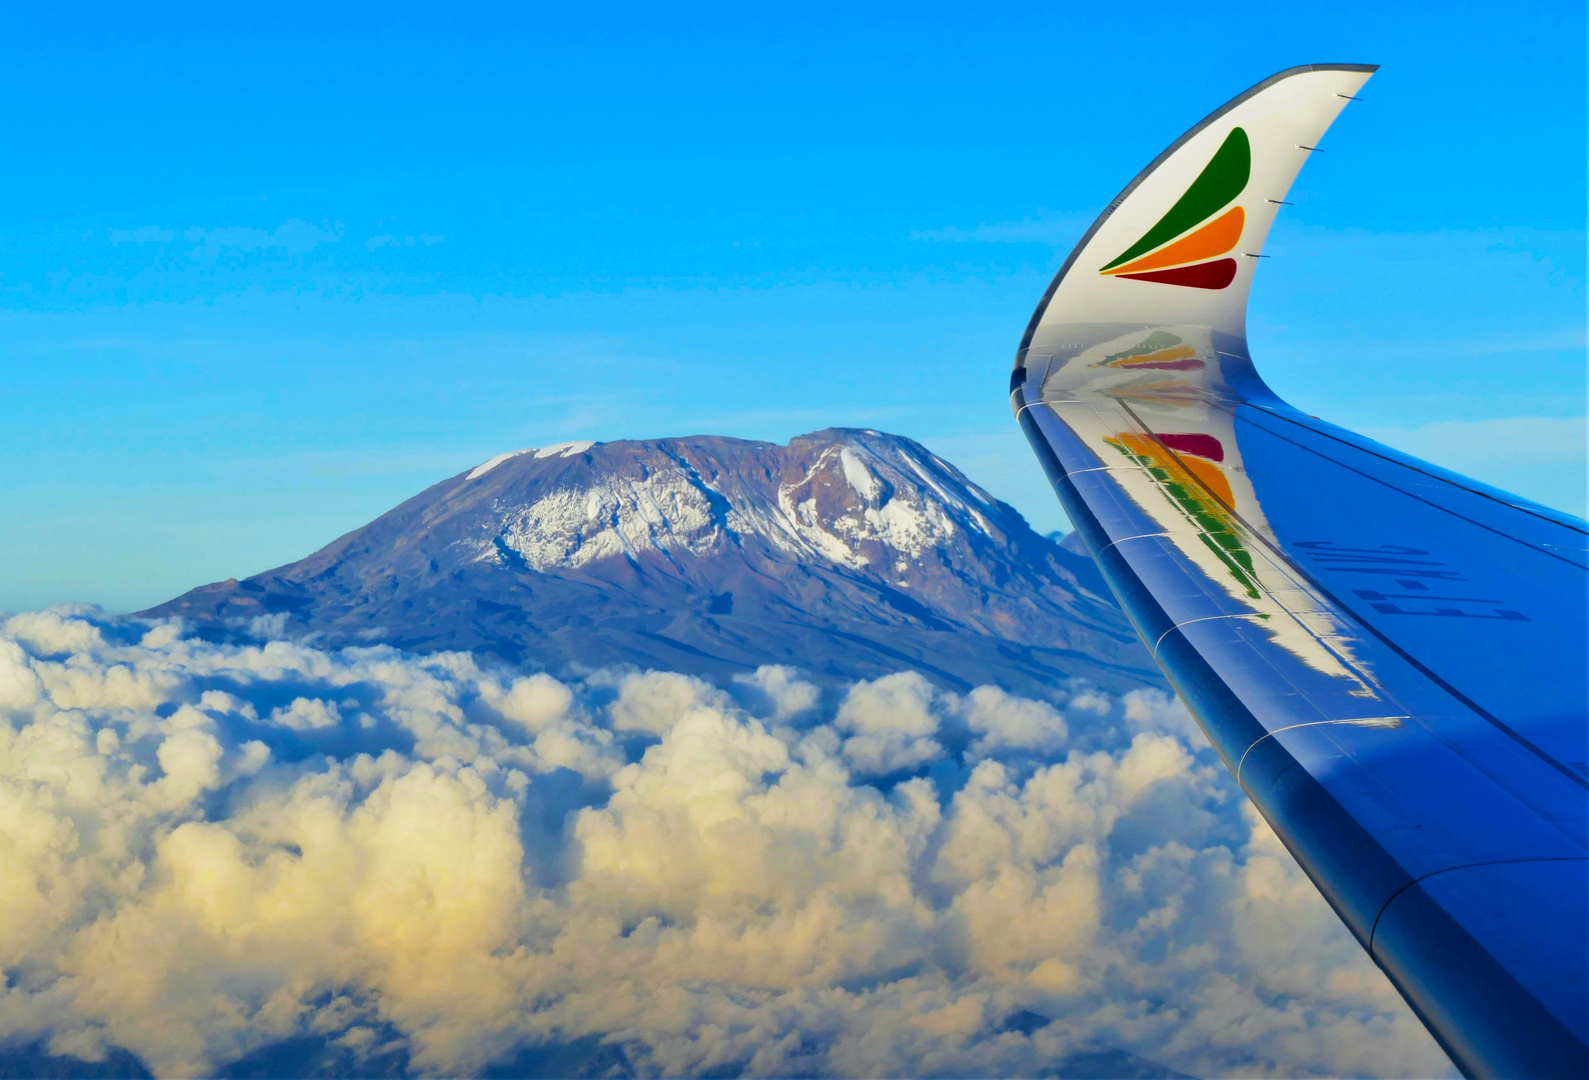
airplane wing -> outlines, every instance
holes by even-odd
[[[1269,228],[1299,169],[1376,68],[1364,65],[1309,65],[1282,71],[1221,107],[1175,142],[1112,202],[1069,256],[1031,318],[1011,375],[1012,406],[1068,514],[1139,633],[1242,787],[1353,933],[1467,1076],[1556,1077],[1589,1075],[1589,919],[1586,580],[1586,523],[1412,458],[1291,408],[1264,385],[1247,351],[1244,309]]]

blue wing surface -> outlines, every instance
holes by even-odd
[[[1143,639],[1249,797],[1346,924],[1467,1076],[1589,1076],[1589,863],[1586,859],[1589,558],[1585,523],[1410,457],[1290,408],[1262,383],[1245,345],[1246,294],[1269,226],[1301,164],[1374,69],[1363,65],[1312,65],[1282,72],[1233,100],[1192,129],[1133,181],[1075,248],[1031,320],[1011,380],[1011,404],[1066,510]]]

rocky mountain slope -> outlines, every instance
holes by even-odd
[[[1112,690],[1160,680],[1089,560],[1034,532],[1019,515],[912,440],[867,430],[829,429],[776,444],[715,437],[566,444],[502,455],[436,485],[301,561],[254,576],[201,587],[148,612],[184,617],[212,637],[308,634],[327,644],[388,643],[413,650],[467,649],[555,672],[625,663],[690,672],[720,680],[773,662],[832,679],[868,678],[909,667],[954,688],[989,682],[1029,694],[1080,676]]]

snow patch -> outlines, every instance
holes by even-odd
[[[536,452],[536,448],[531,447],[500,454],[477,466],[467,475],[466,480],[474,480],[484,475],[506,461],[518,456]]]
[[[503,524],[500,541],[538,571],[557,566],[578,567],[597,560],[647,551],[683,550],[696,555],[705,554],[717,544],[722,533],[705,493],[680,470],[667,470],[640,480],[613,476],[587,489],[562,488],[513,513]],[[494,542],[482,547],[482,558],[490,557]],[[568,445],[589,447],[589,443]]]
[[[963,506],[960,502],[943,489],[921,465],[912,456],[908,455],[901,455],[905,461],[916,474],[945,502],[957,507]]]
[[[876,479],[861,460],[849,447],[841,449],[840,460],[846,480],[856,492],[869,501],[874,499],[881,487]]]
[[[550,445],[537,451],[535,455],[536,459],[545,459],[554,457],[572,457],[587,451],[595,445],[595,441],[577,441]]]

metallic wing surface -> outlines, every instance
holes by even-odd
[[[1244,322],[1248,291],[1271,223],[1299,169],[1375,69],[1365,65],[1311,65],[1280,72],[1217,110],[1170,147],[1115,199],[1070,255],[1031,319],[1011,379],[1012,406],[1068,513],[1145,642],[1243,788],[1344,921],[1468,1076],[1553,1077],[1589,1075],[1589,865],[1586,861],[1586,523],[1412,458],[1293,409],[1266,388],[1248,354]]]

